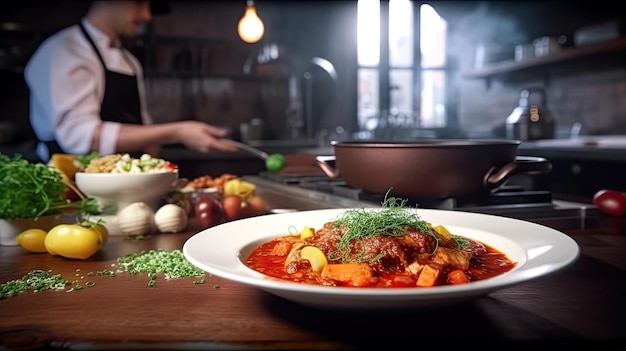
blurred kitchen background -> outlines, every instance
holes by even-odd
[[[555,165],[554,177],[603,177],[597,173],[622,169],[626,157],[613,149],[626,148],[626,80],[624,22],[626,15],[616,2],[506,1],[294,1],[253,1],[265,29],[260,42],[246,43],[238,36],[237,25],[246,8],[247,1],[154,1],[155,16],[142,35],[126,44],[144,64],[150,110],[157,123],[190,118],[229,128],[231,136],[269,150],[285,152],[332,152],[330,141],[360,139],[412,140],[426,138],[506,138],[523,140],[522,153],[549,157]],[[28,119],[28,93],[21,71],[32,52],[45,37],[79,20],[88,5],[79,1],[4,1],[0,18],[0,151],[29,153],[35,143]],[[196,168],[187,174],[218,173],[227,168],[198,168],[196,159],[202,156],[179,149],[169,155]],[[241,163],[240,173],[256,173],[259,163]],[[611,178],[602,181],[609,186],[624,186]]]

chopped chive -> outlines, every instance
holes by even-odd
[[[114,269],[106,269],[88,272],[86,276],[109,276],[114,277],[120,272],[129,272],[133,274],[146,274],[149,278],[148,286],[154,287],[159,273],[163,273],[165,279],[174,279],[186,277],[194,277],[193,284],[204,284],[206,275],[204,271],[192,265],[184,256],[181,250],[166,251],[158,248],[158,250],[142,251],[138,253],[131,253],[117,259],[116,263],[110,265]],[[69,280],[65,279],[59,274],[52,274],[52,270],[33,270],[19,279],[0,284],[0,300],[5,298],[14,296],[28,291],[39,292],[51,289],[58,290],[65,290],[68,285],[75,285],[65,291],[70,292],[92,286],[96,283],[89,281],[82,285],[78,284],[79,279]],[[79,273],[81,269],[75,269],[76,276],[85,279]],[[213,289],[218,289],[219,285],[214,285]]]

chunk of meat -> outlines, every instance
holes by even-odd
[[[432,261],[439,264],[452,267],[456,269],[465,270],[469,268],[471,253],[464,251],[442,247],[438,247],[432,257]]]
[[[362,241],[363,253],[363,260],[367,260],[379,256],[383,256],[375,261],[371,262],[372,267],[377,273],[388,274],[404,272],[410,263],[416,261],[419,255],[432,252],[436,246],[436,241],[432,236],[415,231],[411,231],[406,235],[396,237],[392,237],[383,235],[367,238]],[[359,249],[355,247],[352,251],[354,255],[359,255]]]
[[[471,240],[471,253],[476,256],[484,254],[487,252],[487,249],[484,244],[475,240]]]
[[[298,242],[293,244],[285,260],[284,267],[287,272],[291,274],[295,272],[299,263],[301,259],[301,254],[300,256],[301,249],[305,246],[303,242]]]
[[[408,264],[416,260],[417,255],[424,253],[432,253],[438,244],[431,235],[414,230],[409,230],[407,235],[397,236],[378,235],[350,242],[349,247],[350,253],[347,261],[358,262],[370,262],[371,266],[376,273],[392,274],[405,271]],[[318,247],[329,257],[329,262],[340,263],[337,246],[345,232],[345,228],[338,228],[330,222],[324,225],[314,236],[306,240],[307,245],[312,245]]]
[[[332,257],[331,252],[335,252],[337,244],[341,239],[345,233],[345,228],[338,228],[331,222],[326,222],[321,229],[317,230],[313,236],[306,238],[305,243],[306,245],[310,245],[318,247],[328,257]]]

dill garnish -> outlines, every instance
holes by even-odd
[[[471,252],[472,245],[470,240],[461,236],[453,235],[451,237],[452,242],[454,242],[458,249],[462,251],[469,251]]]
[[[382,203],[382,208],[374,210],[356,209],[348,209],[341,217],[334,221],[335,226],[339,228],[345,228],[346,232],[337,245],[342,261],[347,261],[350,253],[350,245],[353,241],[360,240],[379,235],[383,235],[395,237],[405,235],[409,227],[423,233],[433,235],[430,229],[429,223],[425,221],[414,211],[410,210],[406,205],[407,200],[394,197],[389,197],[387,192]],[[376,257],[380,258],[380,254]]]

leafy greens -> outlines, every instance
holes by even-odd
[[[65,198],[65,191],[69,185],[65,183],[60,172],[42,163],[33,163],[23,158],[21,154],[16,154],[11,157],[5,154],[0,153],[0,219],[7,219],[30,218],[36,219],[42,216],[71,212],[81,215],[90,214],[99,214],[100,210],[96,198],[83,198],[77,202],[71,202]]]

